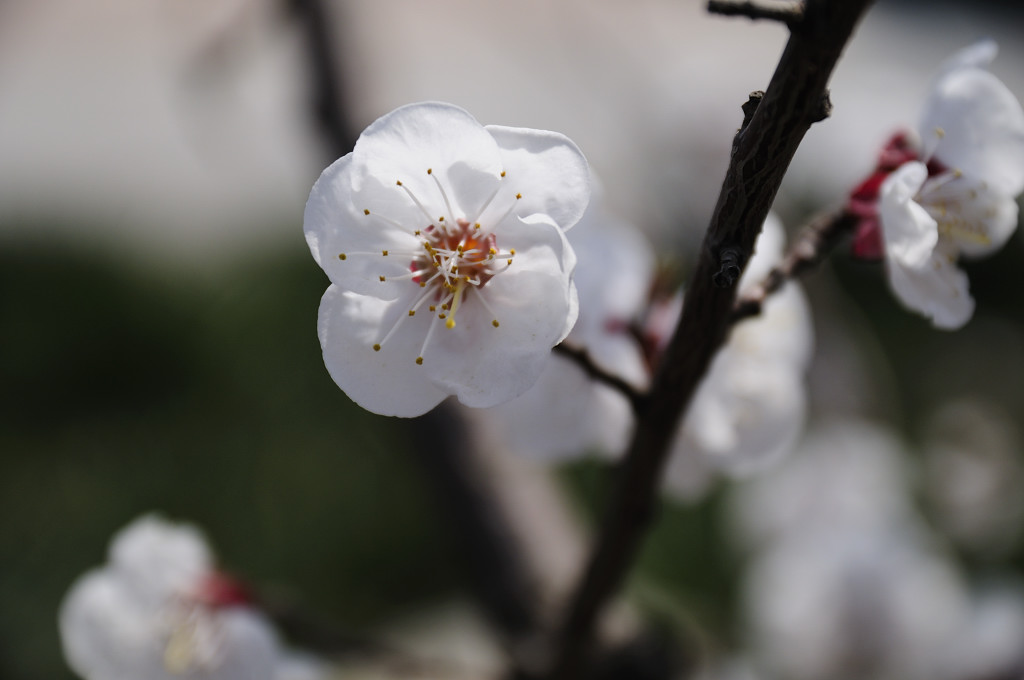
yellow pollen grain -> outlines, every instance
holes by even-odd
[[[492,320],[492,326],[496,328],[500,325],[497,319],[493,319],[495,320]]]
[[[379,352],[381,348],[380,344],[375,344],[373,345],[373,349],[375,352]]]
[[[455,321],[453,318],[451,318],[447,320],[445,325],[447,329],[452,329],[456,326]]]
[[[338,256],[339,260],[341,260],[343,261],[347,259],[347,257],[345,253],[340,253]]]
[[[416,358],[415,363],[418,365],[422,365],[423,363],[423,358],[424,357],[420,356]]]

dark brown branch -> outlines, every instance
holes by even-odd
[[[331,158],[339,157],[352,150],[359,134],[350,119],[343,76],[336,51],[337,39],[332,32],[331,12],[323,0],[286,0],[288,7],[297,14],[304,26],[312,74],[313,96],[313,110],[318,123],[329,139]]]
[[[760,314],[767,298],[776,292],[789,280],[797,278],[815,267],[825,259],[843,235],[853,230],[859,218],[844,210],[822,214],[806,226],[791,247],[782,263],[770,271],[764,280],[737,300],[733,308],[731,323],[735,323],[743,319]]]
[[[610,387],[619,392],[628,399],[635,412],[640,410],[644,397],[642,393],[629,383],[619,376],[607,371],[595,363],[586,350],[562,343],[553,347],[554,351],[571,360],[587,373],[589,377]]]
[[[551,676],[563,680],[579,677],[588,664],[596,622],[634,562],[655,512],[663,468],[681,417],[730,328],[736,285],[717,287],[713,279],[722,269],[724,248],[738,249],[743,268],[793,155],[810,125],[819,118],[827,83],[844,46],[871,0],[808,0],[802,22],[794,29],[770,84],[746,128],[739,133],[731,160],[705,239],[702,252],[691,280],[681,318],[638,419],[638,425],[618,477],[589,564],[570,604],[562,629]]]
[[[709,13],[717,14],[725,16],[744,16],[753,20],[762,19],[777,21],[792,27],[802,20],[804,13],[804,3],[798,0],[709,0],[707,9]]]

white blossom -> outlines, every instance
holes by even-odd
[[[806,408],[805,372],[813,350],[813,334],[808,306],[800,287],[792,281],[767,300],[760,316],[740,323],[716,356],[695,395],[674,443],[666,474],[666,483],[669,490],[685,498],[700,494],[717,471],[742,475],[769,465],[793,446],[802,430]],[[741,292],[760,282],[783,257],[785,234],[777,219],[770,215],[756,244],[755,251],[740,283]]]
[[[75,672],[87,680],[277,680],[284,661],[274,629],[260,612],[246,604],[242,589],[214,569],[213,558],[201,534],[191,526],[173,524],[150,514],[135,521],[114,536],[106,564],[85,574],[76,581],[60,606],[59,625],[65,659]]]
[[[579,292],[579,319],[565,341],[567,345],[586,351],[595,364],[640,389],[646,386],[649,376],[642,349],[632,331],[646,304],[654,268],[654,255],[641,233],[632,226],[613,217],[595,196],[579,224],[567,236],[579,258],[574,278]],[[489,431],[495,434],[501,446],[523,456],[548,461],[569,459],[591,451],[606,455],[617,455],[626,444],[633,427],[632,407],[621,393],[592,379],[574,361],[554,353],[537,382],[519,398],[480,413]]]
[[[975,305],[968,289],[967,275],[956,264],[960,256],[978,257],[990,254],[1004,245],[1016,229],[1018,217],[1016,198],[1024,188],[1024,113],[1019,102],[1001,81],[983,67],[995,57],[996,45],[988,40],[961,51],[945,64],[931,87],[920,122],[917,158],[903,163],[886,177],[878,192],[878,213],[890,287],[905,306],[928,317],[937,328],[950,329],[960,328],[972,317]]]
[[[362,133],[353,151],[327,168],[313,187],[304,213],[304,230],[313,255],[332,281],[320,305],[318,331],[329,373],[350,398],[368,410],[385,415],[414,416],[425,413],[450,394],[472,407],[489,407],[527,391],[539,375],[552,348],[568,334],[577,317],[577,294],[572,278],[576,258],[563,233],[578,221],[589,200],[589,171],[584,157],[570,140],[553,132],[481,125],[465,111],[450,104],[424,103],[405,106],[381,117]]]

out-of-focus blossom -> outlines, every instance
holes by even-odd
[[[87,680],[280,680],[279,670],[291,668],[281,650],[274,630],[263,615],[247,604],[244,590],[214,568],[212,555],[201,534],[192,526],[172,524],[151,514],[138,519],[117,534],[110,545],[107,564],[82,576],[71,588],[59,611],[59,625],[65,658],[74,671]]]
[[[667,488],[684,497],[691,497],[704,489],[716,471],[741,475],[770,464],[794,446],[803,427],[806,404],[804,377],[813,349],[813,333],[808,306],[800,288],[792,282],[768,299],[760,316],[740,323],[713,361],[691,404],[675,442],[666,477]],[[755,247],[755,252],[740,283],[741,292],[759,283],[783,257],[785,233],[775,216],[769,216]]]
[[[902,527],[910,528],[918,524],[907,494],[909,475],[903,456],[903,447],[890,433],[873,425],[857,421],[836,421],[818,425],[809,432],[793,455],[782,464],[737,488],[732,508],[732,524],[744,547],[755,548],[779,541],[789,535],[814,531],[833,532],[865,532]]]
[[[1024,485],[1024,468],[1018,456],[1021,447],[1018,433],[1012,422],[994,405],[977,401],[961,400],[946,405],[931,416],[924,444],[925,479],[928,498],[939,528],[962,548],[987,557],[1004,554],[1015,546],[1021,534],[1024,517],[1024,496],[1019,492]]]
[[[577,260],[563,233],[578,221],[589,201],[589,169],[577,147],[565,137],[553,132],[481,125],[464,110],[448,104],[427,103],[404,106],[380,118],[362,133],[353,151],[326,169],[312,189],[304,214],[305,235],[314,257],[332,281],[320,305],[318,330],[325,361],[333,378],[352,400],[376,414],[420,416],[451,394],[468,406],[487,407],[507,401],[526,391],[538,378],[552,347],[568,334],[577,317],[577,293],[571,277]]]
[[[930,542],[924,526],[908,502],[907,474],[902,464],[903,451],[893,436],[869,424],[832,422],[811,432],[794,456],[769,473],[736,488],[733,519],[743,544],[755,552],[745,582],[744,599],[749,635],[759,663],[775,675],[797,679],[826,678],[842,679],[923,678],[936,669],[938,654],[955,633],[967,609],[967,593],[958,573]]]
[[[1015,582],[1000,582],[986,585],[973,595],[969,609],[958,630],[940,656],[941,670],[937,677],[947,680],[980,680],[988,678],[1020,678],[1024,672],[1024,586]]]
[[[648,383],[648,368],[633,329],[647,301],[654,265],[653,253],[640,232],[610,215],[596,196],[578,225],[567,236],[579,259],[575,274],[580,306],[578,321],[564,342],[586,352],[597,365],[640,389]],[[573,360],[554,353],[534,386],[520,397],[479,414],[504,447],[521,455],[543,460],[563,460],[592,451],[608,455],[619,454],[632,430],[633,418],[630,405],[621,393],[590,378]]]
[[[897,135],[884,150],[875,173],[852,193],[849,208],[863,217],[853,249],[864,257],[884,254],[891,288],[904,305],[928,317],[937,328],[960,329],[973,316],[974,302],[969,293],[966,274],[956,265],[959,256],[978,257],[990,254],[1004,245],[1016,228],[1018,216],[1016,198],[1024,189],[1024,113],[1019,102],[1003,83],[983,67],[995,58],[996,45],[988,40],[961,51],[944,64],[927,97],[916,141],[908,135]]]
[[[778,677],[806,680],[822,678],[860,680],[933,677],[943,645],[951,640],[967,608],[966,596],[957,572],[940,556],[918,542],[915,535],[896,532],[837,532],[817,531],[788,537],[756,558],[747,575],[745,597],[750,635],[759,660]]]

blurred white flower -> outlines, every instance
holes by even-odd
[[[262,614],[246,604],[244,590],[214,569],[212,556],[201,534],[192,526],[176,525],[149,514],[135,521],[115,535],[109,550],[108,563],[81,576],[72,587],[60,607],[59,626],[65,658],[74,671],[87,680],[276,680],[283,660],[275,632]]]
[[[869,532],[897,528],[914,532],[920,524],[908,498],[909,474],[905,464],[902,444],[888,432],[868,423],[853,421],[834,421],[814,426],[802,441],[797,451],[783,463],[768,472],[738,486],[731,503],[731,523],[739,541],[745,548],[755,548],[783,540],[787,536],[815,531],[832,532]]]
[[[412,416],[423,414],[452,393],[468,406],[488,408],[527,391],[540,374],[552,347],[566,337],[577,317],[577,294],[572,278],[576,258],[563,233],[578,221],[589,200],[589,172],[585,158],[570,140],[554,132],[481,125],[465,111],[450,104],[424,103],[405,106],[381,117],[362,133],[353,151],[326,169],[313,187],[305,209],[304,229],[312,254],[332,281],[321,302],[318,329],[325,360],[332,377],[351,399],[368,410],[385,415]]]
[[[993,404],[977,400],[963,399],[946,404],[931,415],[923,444],[926,490],[938,527],[959,546],[986,557],[1004,555],[1016,545],[1024,528],[1024,496],[1019,492],[1024,485],[1024,467],[1017,453],[1021,450],[1019,433],[1012,420]]]
[[[802,431],[806,407],[805,373],[813,350],[813,333],[808,305],[799,286],[791,282],[768,299],[760,316],[737,324],[725,346],[719,352],[695,395],[676,439],[666,475],[667,489],[685,498],[700,494],[716,471],[740,475],[765,467],[792,448]],[[759,283],[783,257],[785,234],[781,224],[770,214],[756,243],[754,254],[740,282],[740,291]]]
[[[758,660],[776,676],[802,680],[868,680],[934,678],[942,650],[955,634],[968,606],[961,579],[947,561],[918,542],[916,535],[897,532],[846,532],[814,531],[799,535],[791,535],[758,556],[747,573],[744,592],[749,631]]]
[[[972,317],[974,308],[965,273],[957,265],[958,258],[987,256],[1004,245],[1017,227],[1018,209],[1015,197],[1024,190],[1024,110],[1006,86],[983,67],[995,59],[996,44],[986,40],[957,53],[943,66],[926,99],[916,145],[905,136],[897,136],[884,151],[875,173],[853,193],[850,207],[865,218],[857,235],[854,251],[866,255],[885,254],[889,283],[901,303],[931,319],[936,328],[959,329]]]
[[[633,329],[646,304],[654,268],[654,255],[640,231],[608,214],[596,194],[578,225],[567,236],[579,259],[574,276],[579,295],[579,319],[564,342],[586,352],[597,365],[640,389],[647,385],[648,368]],[[534,386],[516,399],[479,413],[504,448],[524,456],[542,460],[565,460],[591,451],[616,456],[626,444],[634,423],[631,406],[621,393],[590,378],[573,360],[554,353]]]
[[[973,595],[970,607],[956,634],[941,656],[942,673],[937,676],[945,680],[976,680],[988,678],[1019,678],[1024,672],[1024,587],[1018,582],[1003,581],[986,585]]]

